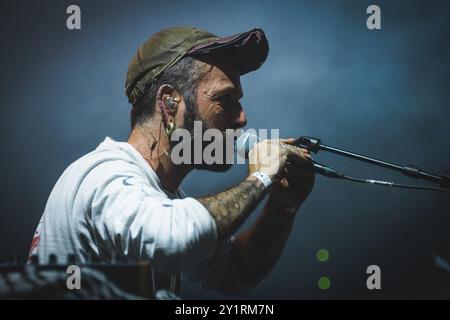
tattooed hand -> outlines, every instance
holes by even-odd
[[[258,171],[265,173],[274,181],[280,180],[287,161],[289,160],[301,164],[306,164],[312,160],[307,150],[291,145],[296,140],[292,138],[293,139],[268,140],[264,140],[256,144],[249,152],[249,173],[251,174]]]
[[[269,204],[277,207],[283,211],[287,211],[291,213],[295,213],[306,199],[312,190],[314,184],[315,178],[313,171],[304,169],[304,163],[300,162],[292,158],[287,161],[285,166],[279,174],[280,180],[273,185],[270,193]],[[308,150],[300,148],[298,148],[304,157],[311,160]],[[296,139],[289,139],[283,140],[280,141],[286,145],[291,145]]]
[[[315,179],[314,173],[311,171],[307,171],[298,165],[288,162],[284,170],[280,181],[274,183],[270,192],[269,201],[269,205],[278,207],[279,211],[286,211],[290,213],[294,213],[297,212],[300,206],[306,199],[312,190]]]

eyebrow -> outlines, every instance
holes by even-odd
[[[235,86],[233,86],[229,85],[225,87],[217,90],[216,94],[219,96],[220,96],[231,93],[234,94],[236,94],[238,98],[239,99],[243,98],[243,92],[241,88],[239,86],[239,89],[236,89]]]

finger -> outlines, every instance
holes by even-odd
[[[280,142],[286,144],[293,145],[297,139],[293,138],[288,138],[286,139],[279,139]]]
[[[301,148],[298,148],[300,153],[303,154],[301,155],[307,158],[312,158],[311,154],[310,154],[309,150]]]
[[[280,180],[280,184],[283,188],[287,188],[289,187],[289,183],[287,179],[285,178],[284,178]]]
[[[289,152],[288,157],[291,158],[295,158],[299,159],[301,163],[306,163],[311,162],[312,158],[311,156],[306,149],[296,147],[287,145],[289,146],[287,146]]]
[[[287,150],[292,153],[302,154],[307,155],[311,154],[310,153],[308,149],[303,148],[290,144],[288,144],[281,142],[281,146],[282,148]]]

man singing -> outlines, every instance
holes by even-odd
[[[198,28],[186,27],[175,27],[158,32],[139,48],[129,65],[125,87],[131,105],[131,132],[127,142],[118,142],[108,137],[94,150],[73,163],[66,169],[52,190],[34,237],[30,254],[38,256],[41,263],[48,261],[48,254],[55,254],[61,262],[70,254],[74,254],[78,263],[84,263],[90,259],[109,263],[116,256],[132,260],[149,260],[156,276],[155,287],[178,292],[181,271],[193,281],[200,281],[204,288],[225,294],[242,296],[251,292],[273,268],[281,254],[291,230],[296,213],[311,191],[314,181],[313,172],[303,169],[311,160],[308,151],[291,145],[294,140],[264,140],[256,144],[249,153],[248,176],[239,184],[223,192],[199,198],[186,197],[179,187],[185,176],[195,169],[224,172],[230,168],[229,164],[182,163],[174,165],[170,153],[176,144],[171,137],[178,128],[193,131],[194,121],[201,121],[203,129],[217,129],[224,133],[228,129],[239,129],[246,125],[246,116],[240,103],[243,93],[240,82],[240,76],[257,69],[264,63],[268,53],[268,45],[264,32],[259,28],[233,36],[221,38]],[[243,233],[232,236],[267,194],[268,199],[255,224]],[[275,146],[279,152],[266,152]]]

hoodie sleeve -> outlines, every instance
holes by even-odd
[[[196,200],[192,198],[178,199],[170,199],[164,194],[154,188],[142,173],[139,168],[123,161],[112,161],[98,166],[87,175],[79,189],[77,200],[84,203],[85,210],[84,219],[90,229],[91,236],[94,241],[95,249],[100,259],[110,259],[113,252],[131,259],[150,259],[155,271],[162,271],[174,273],[191,266],[211,254],[217,248],[217,234],[215,222],[207,210]]]

